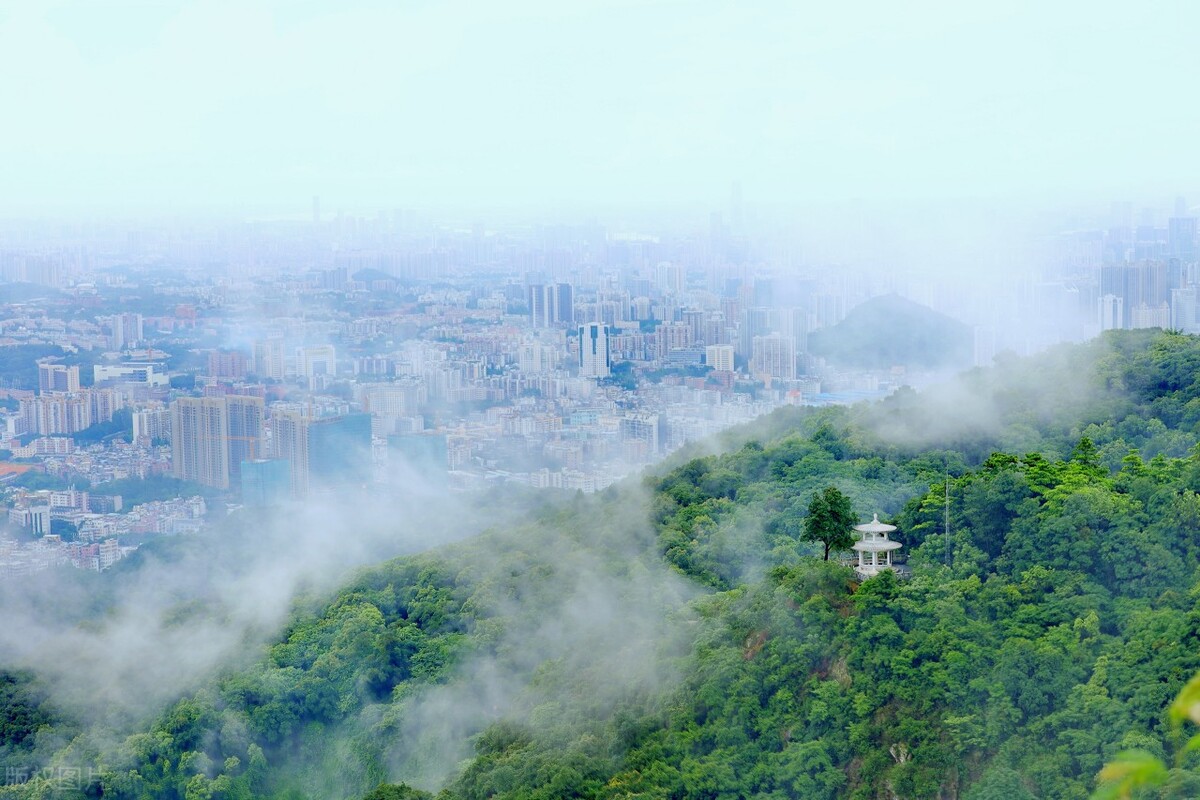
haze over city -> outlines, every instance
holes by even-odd
[[[1188,3],[829,3],[608,0],[494,3],[471,0],[32,0],[0,9],[0,800],[53,796],[379,800],[594,798],[1084,797],[1113,758],[1165,767],[1188,713],[1163,708],[1199,666],[1193,604],[1200,473],[1200,157],[1196,88],[1198,7]],[[1182,750],[1172,786],[1200,786]]]

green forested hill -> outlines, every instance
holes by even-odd
[[[534,513],[522,526],[367,569],[330,598],[307,603],[252,667],[231,669],[175,702],[137,733],[100,730],[49,694],[38,676],[13,670],[0,678],[2,766],[46,768],[43,779],[0,788],[0,797],[291,798],[371,797],[512,798],[1086,798],[1101,767],[1123,750],[1142,749],[1173,765],[1160,797],[1200,797],[1200,756],[1184,751],[1185,735],[1168,721],[1167,706],[1200,666],[1200,381],[1200,338],[1132,331],[970,375],[959,385],[862,408],[780,412],[725,439],[725,453],[693,458],[655,476]],[[895,524],[914,576],[904,582],[887,575],[864,582],[800,538],[811,494],[829,485],[844,491],[863,520],[876,512]],[[83,767],[79,790],[56,783],[54,769]]]

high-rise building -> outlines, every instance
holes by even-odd
[[[246,461],[241,464],[241,495],[243,504],[248,507],[263,508],[283,504],[291,495],[290,463],[282,459],[255,459]]]
[[[534,327],[544,327],[547,314],[545,295],[546,286],[542,284],[532,284],[527,287],[527,293],[526,300],[531,319],[531,322]]]
[[[705,348],[706,364],[716,371],[734,371],[734,348],[730,345],[709,345]]]
[[[1157,259],[1166,254],[1168,246],[1167,242],[1166,231],[1156,227],[1152,224],[1138,226],[1134,231],[1133,254],[1134,259]]]
[[[752,371],[760,377],[784,380],[795,380],[795,355],[794,340],[790,337],[775,333],[765,336],[753,337]]]
[[[422,387],[419,383],[411,382],[396,382],[398,383],[370,385],[362,394],[363,409],[379,417],[399,417],[416,415],[420,410]]]
[[[571,325],[575,320],[573,287],[566,283],[555,283],[553,284],[534,284],[529,286],[527,299],[533,327],[540,328],[554,327],[560,324]]]
[[[291,490],[293,497],[305,497],[308,492],[308,457],[307,416],[297,411],[274,411],[271,418],[273,453],[275,458],[287,461],[289,465]]]
[[[552,289],[555,301],[555,323],[561,323],[569,326],[575,322],[574,310],[574,298],[573,287],[566,283],[555,283]]]
[[[78,392],[80,388],[80,369],[78,365],[67,366],[62,364],[48,363],[42,363],[38,365],[39,379],[39,391],[43,393],[54,392]]]
[[[1184,262],[1196,262],[1198,253],[1198,218],[1182,216],[1169,219],[1168,224],[1168,251],[1170,256],[1178,258]]]
[[[8,512],[9,521],[37,535],[51,534],[51,507],[47,504],[11,508]]]
[[[173,474],[178,478],[194,481],[225,490],[239,483],[242,462],[263,456],[263,422],[264,406],[262,398],[231,395],[221,397],[179,398],[171,404],[171,433]]]
[[[743,310],[737,334],[738,338],[737,353],[746,361],[750,361],[753,356],[753,342],[755,337],[764,336],[770,332],[770,310],[764,307],[750,307]]]
[[[557,349],[551,345],[535,340],[527,340],[521,344],[518,353],[518,365],[521,372],[529,374],[537,374],[551,371],[556,368],[557,360]]]
[[[322,380],[324,376],[332,377],[336,375],[336,356],[334,347],[330,345],[301,347],[297,353],[297,373],[306,380],[308,386],[313,387]]]
[[[684,285],[684,276],[683,269],[680,265],[667,262],[660,262],[655,269],[655,282],[658,290],[664,294],[677,294],[683,291]]]
[[[1135,307],[1143,304],[1150,307],[1157,307],[1166,305],[1169,299],[1168,266],[1165,261],[1155,260],[1141,262],[1133,266],[1135,282],[1131,287],[1131,295],[1128,299],[1132,301]]]
[[[230,470],[229,465],[229,428],[228,409],[224,398],[185,398],[177,398],[171,405],[172,449],[172,461],[173,473],[176,478],[194,481],[220,489],[229,489]]]
[[[290,465],[291,487],[294,497],[305,497],[315,489],[335,489],[341,486],[364,483],[370,479],[372,463],[371,442],[371,414],[359,413],[317,419],[294,411],[272,413],[272,435],[275,457],[287,460]]]
[[[165,408],[138,409],[132,413],[132,419],[133,439],[137,442],[169,441],[171,437],[170,432],[171,411]]]
[[[682,323],[669,323],[658,326],[655,335],[657,340],[658,356],[661,361],[668,358],[672,351],[689,347],[693,344],[692,329],[689,325]]]
[[[109,320],[111,329],[110,336],[110,347],[114,350],[120,350],[138,345],[144,340],[143,319],[142,314],[132,313],[123,313],[112,316]]]
[[[653,304],[651,299],[647,296],[639,296],[634,298],[631,302],[630,317],[634,320],[641,321],[653,319]]]
[[[222,350],[210,351],[208,358],[208,375],[219,378],[242,379],[247,375],[249,367],[245,353],[239,350]]]
[[[1127,328],[1123,297],[1115,294],[1108,293],[1101,296],[1099,300],[1099,322],[1100,330],[1117,330]]]
[[[1131,310],[1130,328],[1135,329],[1158,328],[1168,328],[1170,324],[1170,310],[1167,303],[1156,306],[1141,305]]]
[[[127,399],[124,393],[115,389],[107,388],[93,388],[82,392],[88,399],[90,405],[91,423],[94,424],[112,421],[114,413],[126,407]]]
[[[620,419],[621,437],[626,444],[637,444],[635,448],[625,448],[635,460],[648,458],[658,454],[665,438],[665,420],[661,414],[629,413]]]
[[[611,364],[608,339],[609,335],[609,326],[596,323],[590,323],[579,327],[579,375],[589,377],[608,377],[611,373]]]
[[[225,398],[228,411],[229,461],[230,483],[235,486],[240,483],[242,462],[261,459],[265,455],[264,438],[264,401],[261,397],[230,395]]]
[[[704,310],[698,309],[684,309],[681,313],[681,322],[692,329],[691,342],[697,344],[709,344],[715,342],[710,342],[706,339],[707,329],[706,324],[707,314]]]
[[[285,373],[284,347],[282,338],[269,338],[255,342],[253,353],[253,372],[260,379],[266,379],[283,380]]]
[[[764,307],[773,307],[775,299],[775,287],[773,279],[766,277],[755,277],[753,285],[753,301],[755,306]]]
[[[806,308],[796,307],[781,309],[778,313],[779,317],[777,331],[785,336],[792,337],[798,356],[808,351],[808,336],[810,325],[810,316]]]
[[[1111,295],[1121,300],[1120,308],[1122,316],[1119,328],[1144,327],[1158,327],[1160,319],[1169,319],[1170,276],[1169,263],[1159,260],[1147,260],[1132,264],[1107,264],[1102,267],[1100,293],[1102,297]],[[1102,319],[1112,322],[1111,316],[1106,312]],[[1109,313],[1114,308],[1110,302],[1108,309]]]
[[[88,393],[81,392],[75,393],[52,393],[20,400],[20,412],[24,420],[25,430],[30,433],[49,435],[72,434],[83,430],[93,424],[91,399]]]
[[[1196,332],[1198,319],[1197,314],[1198,309],[1197,305],[1198,293],[1195,286],[1171,290],[1171,307],[1170,328],[1190,333]]]
[[[363,412],[309,420],[308,427],[308,448],[310,489],[315,482],[323,488],[330,488],[339,485],[360,484],[370,480],[372,463],[371,440],[371,416]]]
[[[363,356],[355,359],[353,363],[354,375],[392,377],[395,373],[395,363],[393,359],[380,356]]]

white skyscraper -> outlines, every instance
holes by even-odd
[[[734,371],[734,349],[732,345],[710,345],[706,347],[706,364],[716,371]]]
[[[334,347],[330,345],[323,345],[300,348],[297,353],[297,373],[304,377],[310,387],[315,387],[319,376],[327,376],[331,378],[336,374],[336,356]]]
[[[553,346],[536,340],[526,340],[521,345],[518,351],[518,364],[521,371],[528,374],[538,374],[555,370],[557,352]]]
[[[1123,329],[1124,301],[1122,297],[1111,294],[1104,294],[1099,301],[1099,316],[1100,330]]]
[[[53,363],[39,363],[39,389],[40,393],[59,392],[78,392],[80,388],[80,369],[78,365],[69,366]]]
[[[677,294],[683,291],[684,285],[684,277],[683,268],[679,265],[664,261],[656,265],[655,276],[657,287],[663,294]]]
[[[141,314],[133,313],[123,313],[112,316],[109,320],[111,329],[110,338],[110,347],[114,350],[120,350],[140,344],[144,340],[143,325],[143,318]]]
[[[595,323],[580,326],[579,359],[580,375],[588,377],[608,377],[611,373],[611,365],[609,347],[609,329],[607,325]]]
[[[752,341],[752,369],[758,376],[784,380],[792,380],[796,377],[794,340],[790,337],[777,334],[771,334],[767,336],[755,336]]]

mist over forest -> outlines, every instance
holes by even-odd
[[[826,4],[613,0],[418,3],[167,0],[33,0],[0,7],[0,378],[0,800],[560,800],[1164,800],[1200,797],[1200,168],[1194,92],[1198,11],[1182,3]]]
[[[308,506],[298,515],[231,514],[214,530],[141,548],[137,557],[84,583],[67,573],[5,584],[6,629],[6,765],[39,764],[27,780],[4,787],[13,798],[68,791],[63,775],[86,763],[78,790],[93,796],[368,796],[422,797],[650,796],[872,796],[880,785],[902,795],[1086,796],[1103,764],[1133,747],[1164,759],[1177,744],[1165,707],[1200,664],[1188,644],[1195,502],[1192,360],[1200,358],[1200,341],[1185,334],[1125,331],[965,375],[953,382],[850,408],[786,409],[727,433],[704,454],[682,451],[657,470],[588,497],[491,496],[473,513],[466,505],[406,508],[402,495],[374,509]],[[907,572],[862,580],[839,556],[824,562],[803,524],[810,497],[828,485],[847,495],[858,520],[874,514],[897,525]],[[1186,760],[1169,770],[1171,788],[1198,785]]]

